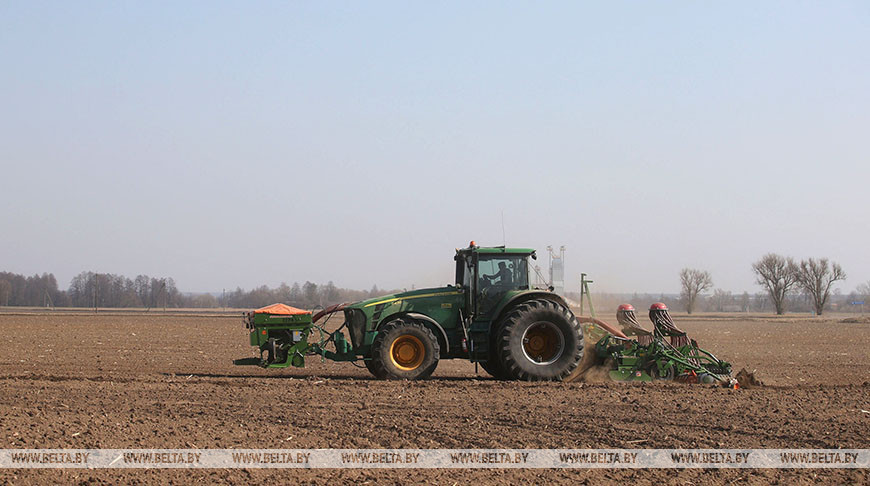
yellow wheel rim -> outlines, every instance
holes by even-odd
[[[390,355],[393,365],[402,370],[409,371],[416,369],[422,364],[425,356],[425,349],[422,341],[415,336],[409,335],[403,335],[393,341],[390,348]]]
[[[534,324],[527,329],[523,337],[523,351],[527,358],[534,363],[543,365],[553,363],[562,355],[564,348],[564,340],[561,333],[557,327],[549,322],[543,321]]]

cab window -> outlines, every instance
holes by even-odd
[[[481,255],[479,259],[478,270],[478,283],[480,288],[495,287],[506,290],[521,289],[528,289],[528,263],[525,256],[520,256],[494,255],[490,256]]]

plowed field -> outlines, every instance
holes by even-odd
[[[0,314],[0,440],[5,448],[699,448],[870,448],[870,401],[870,322],[846,323],[841,319],[704,317],[676,322],[703,346],[742,369],[754,370],[765,387],[737,390],[669,383],[635,384],[603,383],[520,383],[495,381],[466,362],[442,362],[431,380],[419,382],[376,381],[354,365],[308,359],[306,369],[272,370],[232,366],[232,359],[253,355],[239,317],[215,315]],[[625,482],[706,483],[869,483],[867,470],[543,470],[64,470],[0,470],[0,483],[211,483],[218,481],[257,483],[295,482],[462,483],[481,481],[502,484],[564,482],[579,483]]]

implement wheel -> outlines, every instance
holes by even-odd
[[[675,376],[675,370],[673,365],[667,366],[661,372],[655,362],[648,368],[648,374],[655,380],[668,380],[666,381],[674,380]]]
[[[381,328],[373,343],[371,365],[370,371],[378,378],[395,379],[423,379],[431,375],[437,365],[440,349],[437,339],[430,329],[421,323],[397,319],[386,324]]]
[[[583,355],[583,334],[581,326],[574,315],[567,307],[549,300],[538,299],[522,302],[509,311],[498,334],[498,346],[504,371],[511,378],[529,381],[561,380],[567,377],[578,365]]]

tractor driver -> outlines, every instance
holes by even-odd
[[[493,279],[498,279],[498,285],[503,286],[511,285],[513,278],[512,273],[505,262],[499,262],[499,271],[492,275],[485,275],[482,277],[492,282]]]

